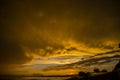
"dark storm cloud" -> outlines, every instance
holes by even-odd
[[[21,64],[31,60],[33,58],[31,57],[26,56],[24,49],[21,47],[24,47],[20,44],[22,44],[21,41],[21,35],[25,34],[23,33],[25,28],[24,28],[25,26],[24,21],[25,13],[24,16],[22,11],[21,13],[22,5],[19,1],[12,0],[14,1],[2,0],[1,1],[0,16],[0,27],[1,25],[0,32],[1,36],[0,37],[0,61],[1,65],[3,64],[7,65],[8,64]],[[21,19],[22,17],[23,21],[22,23]]]
[[[31,60],[32,57],[28,57],[26,56],[24,51],[20,45],[20,44],[14,41],[7,40],[3,39],[5,40],[0,40],[0,46],[1,44],[0,48],[0,52],[1,54],[0,59],[0,63],[3,64],[11,64],[9,63],[16,64],[23,63],[29,60]]]
[[[102,48],[106,45],[102,43],[105,41],[109,41],[113,40],[117,41],[120,39],[120,35],[119,26],[120,26],[119,21],[120,16],[119,15],[119,6],[117,1],[115,0],[103,1],[105,0],[94,0],[90,1],[86,0],[38,0],[1,0],[0,3],[0,63],[3,64],[21,64],[31,60],[33,56],[29,57],[25,54],[26,52],[23,47],[25,47],[31,51],[29,52],[32,52],[37,54],[40,52],[36,52],[40,49],[44,49],[46,52],[44,56],[48,54],[49,53],[50,54],[55,50],[64,48],[63,44],[61,44],[62,41],[71,39],[79,43],[85,43],[85,45],[92,47],[98,47],[100,44]],[[49,46],[52,47],[52,51],[45,48]]]

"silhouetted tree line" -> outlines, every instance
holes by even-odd
[[[92,80],[90,79],[91,77],[91,73],[89,72],[85,72],[81,71],[78,73],[78,77],[73,77],[67,80]],[[93,70],[95,73],[106,72],[108,71],[105,69],[101,70],[101,71],[97,68],[95,68]]]
[[[99,68],[95,68],[93,69],[94,73],[98,73],[103,72],[106,74],[97,75],[95,76],[91,76],[90,72],[85,72],[81,71],[78,73],[78,77],[73,77],[69,79],[66,80],[120,80],[120,59],[119,61],[116,65],[112,72],[108,72],[108,74],[106,69],[104,69],[100,71]],[[120,45],[119,43],[119,47],[120,49]]]
[[[86,73],[82,71],[81,70],[78,74],[80,78],[80,80],[89,80],[90,76],[91,76],[90,72],[86,72]]]

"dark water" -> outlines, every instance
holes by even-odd
[[[64,80],[69,78],[71,77],[23,77],[20,79],[31,80]]]
[[[71,77],[38,77],[30,76],[28,77],[1,77],[0,80],[64,80],[69,78]]]

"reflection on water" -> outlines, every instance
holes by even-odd
[[[23,77],[20,79],[31,80],[64,80],[69,78],[71,77]]]
[[[44,77],[46,76],[42,77],[28,76],[23,76],[25,77],[21,76],[23,77],[18,76],[20,77],[16,76],[0,76],[0,80],[64,80],[70,78],[70,76],[68,77],[60,77],[54,76],[56,77],[49,76],[51,77]]]

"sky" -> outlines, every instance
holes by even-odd
[[[117,0],[61,0],[0,0],[0,72],[4,74],[13,73],[14,70],[16,74],[19,73],[24,73],[24,72],[32,74],[37,73],[42,70],[50,70],[52,65],[53,66],[58,66],[70,64],[69,67],[72,65],[72,67],[73,67],[72,63],[83,62],[85,64],[92,62],[96,62],[96,63],[92,65],[96,65],[97,64],[96,60],[99,61],[101,60],[110,62],[113,58],[118,59],[120,56],[118,53],[119,52],[118,47],[118,45],[120,41],[120,25],[119,21],[120,21],[119,5]],[[77,73],[78,67],[77,69],[75,68],[73,72]],[[72,72],[70,67],[70,70],[66,71],[66,73]],[[54,72],[50,71],[49,73],[50,75]],[[114,65],[116,64],[110,63]]]

